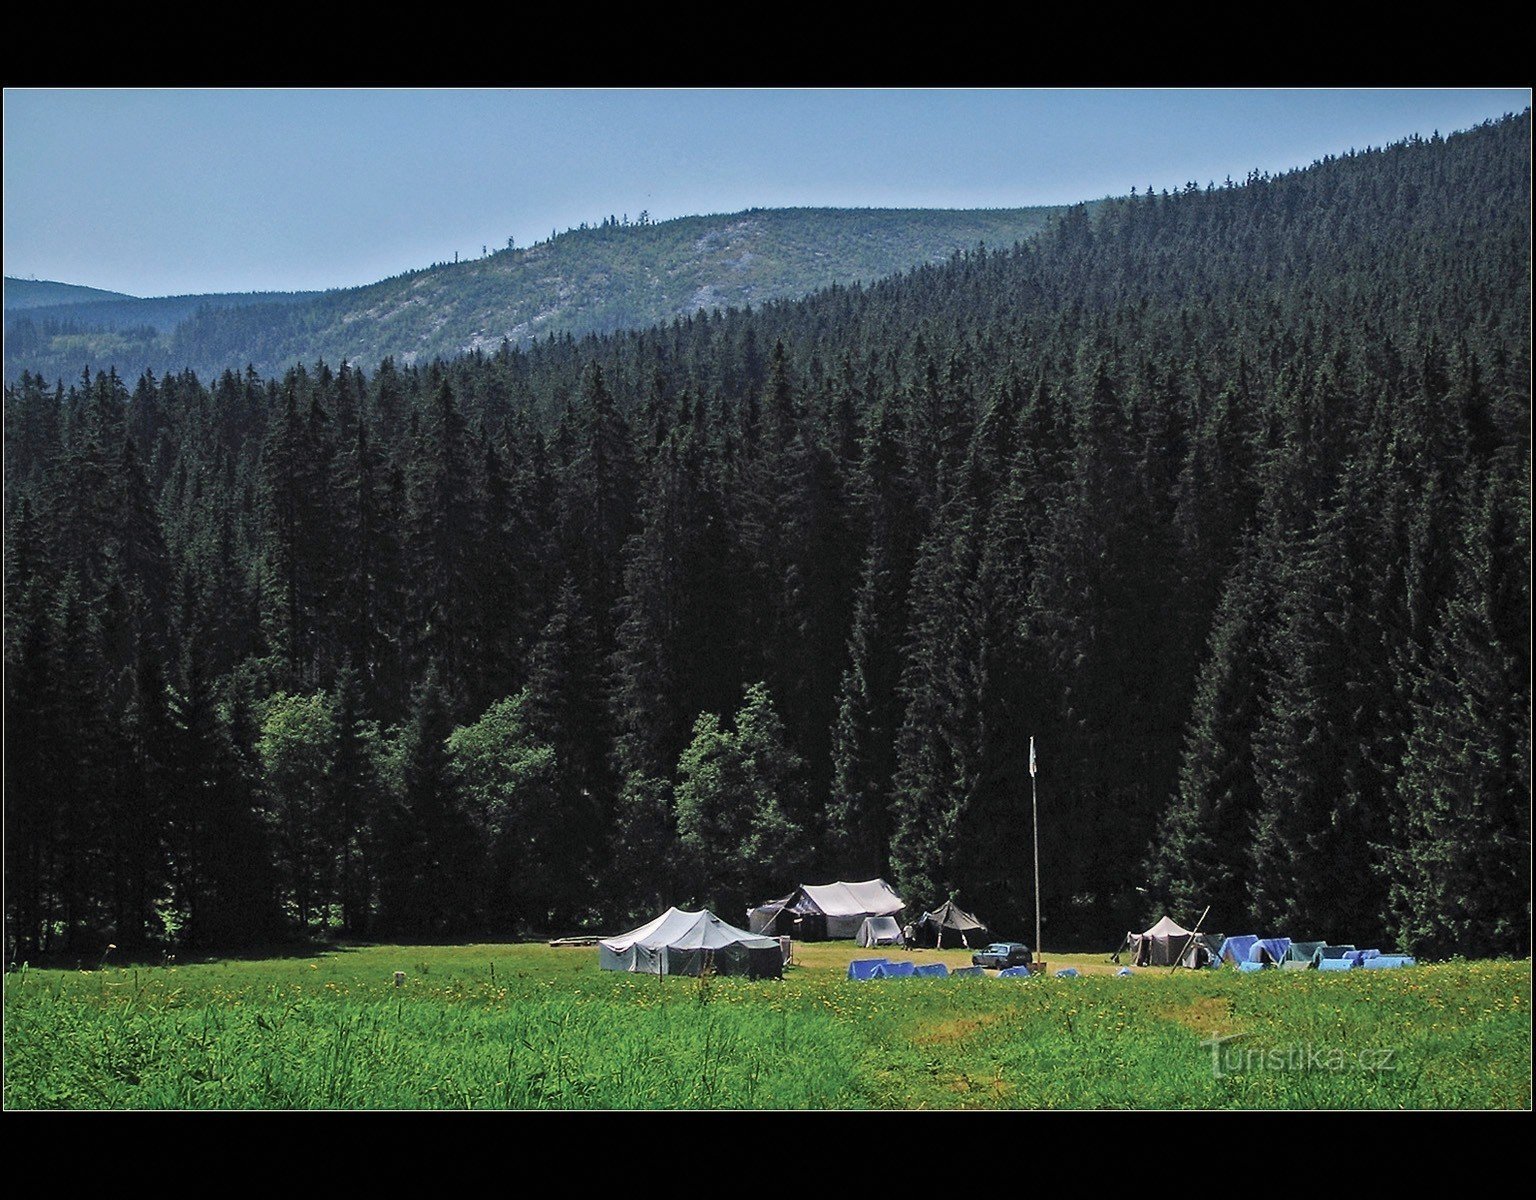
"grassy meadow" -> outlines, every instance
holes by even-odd
[[[870,954],[845,942],[798,946],[783,981],[672,979],[599,971],[596,947],[552,948],[540,944],[335,947],[304,956],[81,971],[22,968],[4,977],[6,1109],[682,1109],[1227,1108],[1260,1109],[1529,1108],[1531,1104],[1531,962],[1456,963],[1349,973],[1143,970],[1121,978],[1103,955],[1051,955],[1051,970],[1077,965],[1082,978],[846,980],[847,961]],[[921,961],[968,962],[964,950],[918,953]]]

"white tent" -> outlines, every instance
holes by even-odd
[[[1127,934],[1127,941],[1133,953],[1133,960],[1137,966],[1170,965],[1179,962],[1186,966],[1196,966],[1196,939],[1193,931],[1185,929],[1165,915],[1152,927],[1139,933],[1131,932]]]
[[[730,925],[707,910],[692,912],[673,907],[651,922],[635,930],[598,942],[600,968],[654,974],[699,975],[707,964],[718,974],[742,974],[753,978],[782,976],[783,954],[777,938],[758,936]]]
[[[859,882],[836,882],[824,885],[801,885],[790,896],[749,910],[749,922],[754,932],[767,933],[784,932],[806,940],[855,938],[865,918],[873,916],[892,916],[903,910],[904,902],[882,878]]]
[[[892,945],[904,945],[905,941],[901,929],[893,916],[874,916],[865,918],[859,929],[856,940],[860,947],[870,947]]]

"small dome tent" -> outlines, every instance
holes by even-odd
[[[1259,938],[1250,949],[1247,961],[1265,966],[1277,966],[1287,959],[1292,943],[1291,938]]]
[[[1247,961],[1249,953],[1259,939],[1257,935],[1244,934],[1230,936],[1224,939],[1217,954],[1221,962],[1236,965]]]
[[[860,947],[870,947],[896,945],[905,945],[905,940],[901,930],[894,917],[889,916],[867,917],[861,925],[856,940]]]

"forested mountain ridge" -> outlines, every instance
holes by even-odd
[[[331,928],[380,936],[609,927],[668,903],[709,902],[728,917],[803,878],[887,876],[914,907],[955,896],[1001,930],[1031,923],[1027,746],[1037,738],[1046,944],[1107,945],[1166,905],[1220,928],[1404,945],[1425,954],[1529,952],[1530,113],[1468,131],[1325,160],[1304,171],[1075,209],[1036,241],[755,309],[702,312],[652,329],[375,368],[317,364],[267,379],[234,363],[215,378],[93,375],[66,387],[28,375],[6,392],[7,921],[15,954],[96,944],[213,946]]]
[[[662,323],[703,309],[741,307],[803,296],[829,284],[865,282],[985,244],[1004,247],[1036,236],[1062,208],[978,210],[766,209],[653,223],[643,212],[634,223],[627,216],[572,230],[525,249],[503,248],[474,259],[440,264],[361,287],[314,293],[191,296],[95,305],[77,304],[7,315],[6,380],[15,381],[24,369],[51,379],[114,366],[122,374],[192,370],[205,374],[235,363],[278,374],[298,362],[345,361],[371,369],[388,355],[403,364],[477,349],[494,350],[505,339],[518,348],[551,335],[604,333]]]
[[[119,300],[131,300],[135,298],[125,294],[89,287],[46,280],[24,279],[6,276],[4,280],[4,309],[7,314],[16,311],[47,306]]]
[[[78,345],[93,353],[100,353],[97,343],[90,340],[90,334],[144,331],[140,336],[149,339],[157,338],[159,329],[171,329],[203,310],[219,310],[250,305],[282,306],[318,297],[321,292],[254,292],[250,293],[222,293],[143,298],[104,293],[96,297],[7,308],[8,336],[18,339],[10,351],[12,358],[24,358],[31,348],[46,346],[51,353],[60,353],[58,345],[48,339],[72,333],[78,335]]]
[[[12,383],[26,368],[51,377],[76,373],[89,363],[139,363],[135,370],[163,370],[163,361],[175,330],[194,317],[217,321],[218,314],[249,306],[261,306],[268,315],[283,307],[298,304],[322,294],[313,292],[275,293],[214,294],[140,298],[101,293],[94,298],[25,305],[6,309],[5,340],[6,379]],[[78,293],[96,290],[57,285]],[[172,331],[168,338],[161,330]]]

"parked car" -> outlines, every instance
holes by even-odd
[[[1014,966],[1029,965],[1032,960],[1032,952],[1028,945],[1015,942],[999,942],[990,944],[986,949],[973,953],[972,964],[986,968],[1001,969]]]

